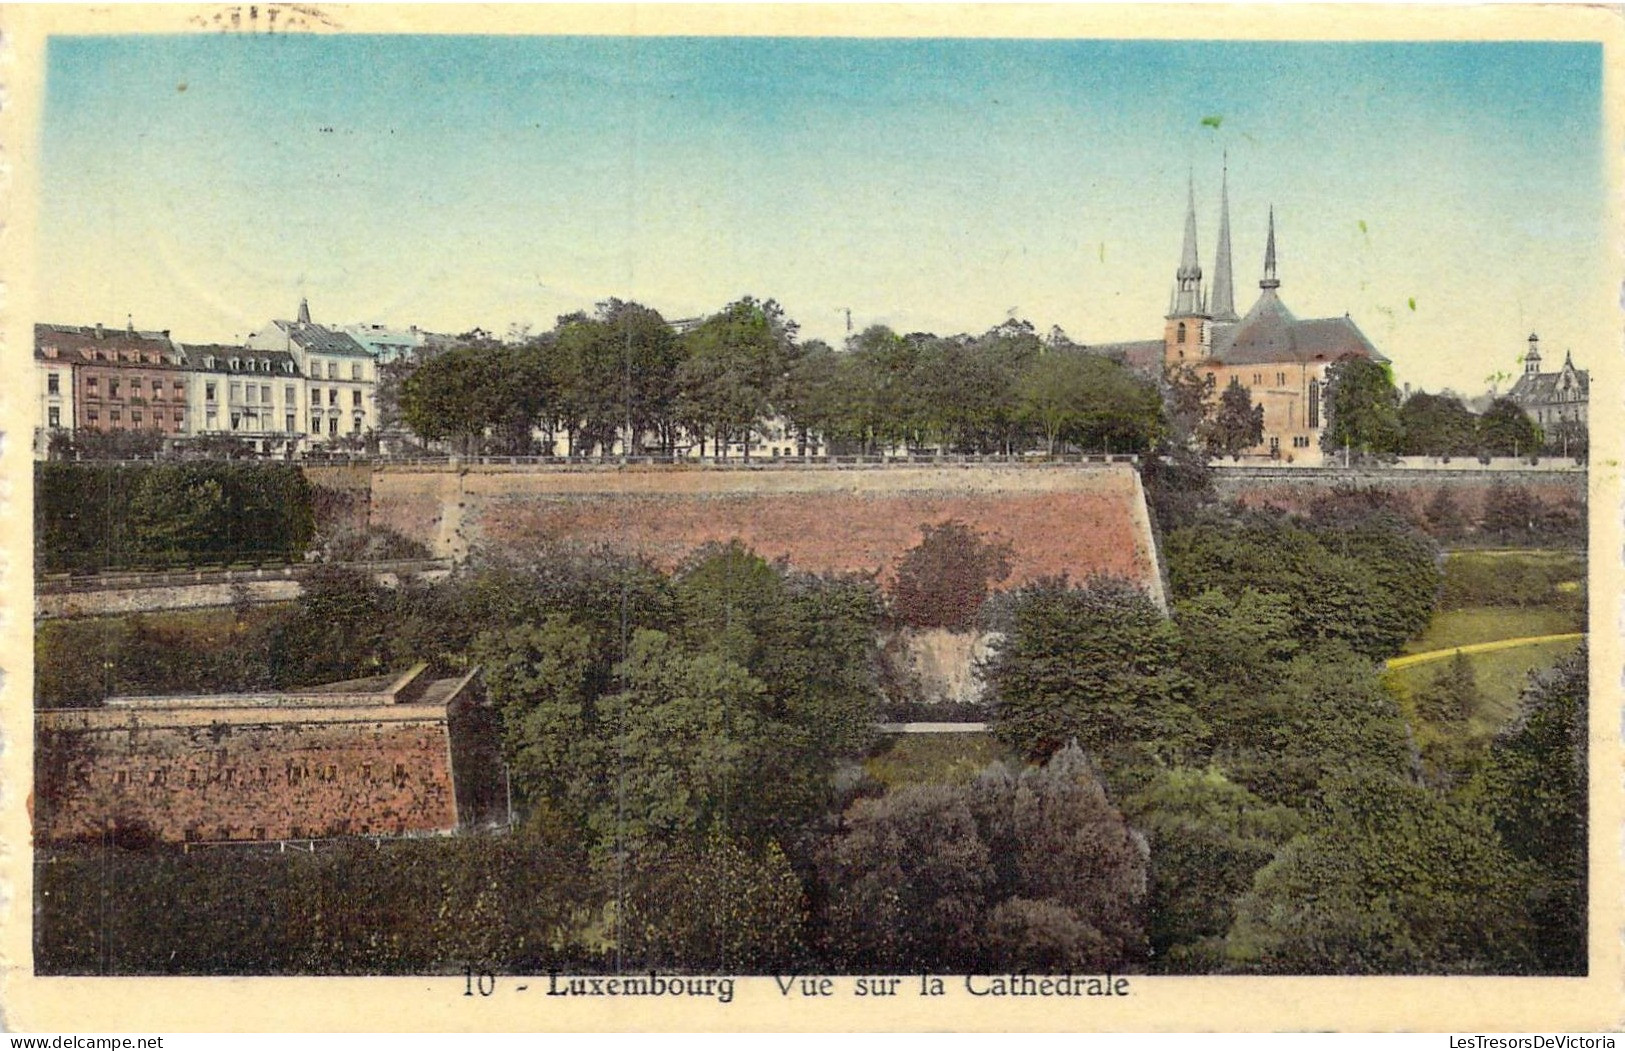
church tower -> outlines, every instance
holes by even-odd
[[[1533,333],[1527,338],[1529,346],[1524,358],[1525,368],[1525,373],[1529,375],[1536,375],[1540,373],[1542,360],[1538,347],[1538,335]]]
[[[1223,324],[1234,323],[1240,320],[1234,306],[1231,239],[1227,178],[1227,156],[1221,183],[1221,210],[1218,243],[1212,292],[1211,311],[1213,322]]]
[[[1171,366],[1187,363],[1193,364],[1206,356],[1210,347],[1209,316],[1202,286],[1202,272],[1198,259],[1193,177],[1188,189],[1188,204],[1181,261],[1177,270],[1169,312],[1166,318],[1164,364]]]

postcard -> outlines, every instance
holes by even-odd
[[[4,1019],[21,1032],[732,1030],[1400,1030],[1600,1032],[1620,1026],[1620,12],[1580,7],[252,6],[4,8],[5,404]]]

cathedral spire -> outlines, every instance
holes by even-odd
[[[1240,320],[1234,308],[1231,238],[1228,195],[1227,158],[1226,152],[1221,185],[1221,212],[1217,251],[1211,297],[1213,319],[1220,322],[1234,322]]]
[[[1188,204],[1181,261],[1176,274],[1175,299],[1171,315],[1185,315],[1196,316],[1203,314],[1203,303],[1201,291],[1202,272],[1198,260],[1197,233],[1194,197],[1194,179],[1192,174],[1188,187]]]
[[[1260,283],[1260,288],[1267,291],[1271,291],[1281,286],[1277,274],[1275,232],[1273,213],[1273,206],[1270,206],[1268,235],[1264,267],[1264,276]]]

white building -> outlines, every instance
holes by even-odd
[[[253,443],[260,453],[290,455],[299,449],[303,438],[304,380],[292,353],[218,344],[181,345],[188,370],[193,373],[190,395],[194,435],[227,435]]]
[[[365,438],[377,430],[376,388],[378,363],[376,357],[350,334],[311,322],[308,303],[302,298],[296,320],[273,320],[264,330],[251,334],[246,344],[249,350],[281,351],[290,355],[304,383],[302,426],[308,423],[307,438],[311,444]]]

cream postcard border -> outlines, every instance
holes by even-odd
[[[0,351],[10,380],[0,387],[0,1025],[11,1032],[868,1030],[1318,1031],[1610,1031],[1625,1026],[1625,971],[1622,971],[1621,408],[1622,9],[1568,5],[1449,6],[1303,5],[1253,6],[1029,5],[258,5],[260,22],[248,18],[249,5],[8,6],[0,8]],[[51,34],[220,33],[236,14],[242,29],[264,24],[263,14],[271,6],[305,24],[298,32],[1158,39],[1589,40],[1603,45],[1608,229],[1597,231],[1612,247],[1606,272],[1598,272],[1597,310],[1587,318],[1592,360],[1590,542],[1591,755],[1590,974],[1585,978],[1131,977],[1130,996],[1078,999],[977,999],[950,981],[950,996],[915,996],[908,980],[897,997],[865,1001],[851,996],[852,978],[836,978],[837,996],[819,1001],[782,996],[772,978],[740,979],[733,1001],[549,998],[512,992],[513,979],[490,998],[466,997],[461,975],[435,978],[38,978],[32,974],[32,865],[27,805],[32,779],[32,400],[23,393],[31,366],[35,201],[45,39]]]

